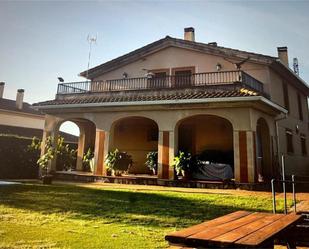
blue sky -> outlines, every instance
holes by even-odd
[[[83,81],[77,74],[87,68],[89,45],[86,38],[88,34],[98,34],[98,42],[93,48],[91,66],[95,66],[168,35],[174,37],[183,38],[183,27],[194,26],[196,33],[196,40],[200,42],[210,42],[217,41],[218,45],[277,56],[276,46],[289,46],[290,65],[293,57],[298,57],[300,68],[300,76],[309,83],[309,1],[175,1],[28,1],[1,1],[0,3],[0,81],[6,81],[4,97],[14,99],[18,88],[25,88],[25,101],[32,103],[54,98],[57,86],[57,77],[61,76],[67,81]]]

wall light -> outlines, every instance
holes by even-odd
[[[124,72],[122,75],[124,79],[128,78],[128,73]]]
[[[222,67],[223,66],[219,63],[217,63],[216,66],[217,71],[221,71]]]

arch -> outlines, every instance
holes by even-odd
[[[59,135],[64,137],[65,144],[69,144],[70,149],[76,149],[76,162],[71,165],[71,170],[86,171],[90,171],[90,168],[83,164],[83,157],[86,152],[90,149],[91,153],[93,153],[95,148],[96,129],[96,125],[91,121],[87,119],[83,118],[69,118],[67,119],[63,119],[58,121],[55,125],[55,132]],[[66,122],[71,122],[75,124],[79,129],[79,133],[78,140],[75,144],[70,141],[68,141],[69,135],[59,132],[61,126]],[[61,160],[61,154],[60,158],[56,158],[56,170],[62,170],[66,169],[65,165],[65,161]]]
[[[118,149],[118,150],[126,152],[132,156],[133,164],[129,169],[129,173],[140,174],[151,173],[145,164],[146,160],[146,156],[149,151],[158,151],[158,140],[159,128],[157,123],[152,119],[141,116],[128,116],[116,120],[112,124],[110,131],[110,142],[109,146],[110,150]]]
[[[209,161],[213,163],[222,163],[229,164],[235,172],[234,165],[234,155],[233,126],[231,122],[225,118],[215,115],[203,114],[201,115],[193,115],[178,121],[175,127],[175,133],[178,138],[178,150],[189,152],[194,156],[197,155],[204,161]]]
[[[274,174],[274,170],[272,162],[271,151],[271,140],[269,127],[266,120],[264,118],[260,118],[257,120],[256,129],[256,151],[257,165],[257,169],[258,181],[269,180],[271,179]]]

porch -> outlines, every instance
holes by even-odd
[[[83,180],[95,181],[96,179],[129,183],[147,184],[175,186],[181,181],[175,181],[176,177],[173,165],[174,156],[180,151],[186,151],[196,155],[204,155],[203,160],[218,163],[228,164],[232,169],[236,184],[257,183],[260,176],[266,180],[275,174],[274,155],[274,125],[272,117],[254,109],[243,107],[223,107],[216,106],[216,108],[208,108],[170,109],[157,110],[152,108],[148,110],[142,109],[131,111],[119,110],[115,112],[106,111],[86,113],[74,113],[70,112],[50,114],[46,116],[46,126],[43,141],[49,136],[56,137],[62,123],[69,120],[76,123],[80,129],[76,169],[79,173],[74,173],[76,179],[82,176]],[[114,178],[107,175],[107,169],[104,161],[108,152],[116,149],[126,152],[132,156],[133,164],[125,178]],[[149,151],[158,151],[158,169],[156,177],[150,176],[151,172],[145,164],[146,156]],[[92,173],[82,173],[82,157],[90,147],[94,153],[94,169]],[[201,185],[203,188],[204,180],[195,179],[191,182],[179,183],[180,185],[195,186]],[[56,171],[56,158],[51,162],[50,169]],[[61,173],[59,177],[69,177],[67,173]],[[213,181],[206,181],[205,186],[213,183]],[[263,150],[258,149],[262,145]]]

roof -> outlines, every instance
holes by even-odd
[[[2,98],[0,98],[0,110],[4,110],[17,112],[22,113],[38,115],[44,116],[42,112],[34,109],[29,103],[23,102],[23,106],[22,109],[18,109],[16,106],[16,102],[17,101],[8,99]]]
[[[240,59],[249,58],[249,60],[261,63],[265,63],[269,64],[276,61],[277,57],[274,57],[266,55],[250,52],[229,48],[218,46],[213,43],[208,44],[179,39],[168,36],[164,38],[156,41],[131,52],[102,64],[88,70],[88,78],[91,79],[99,75],[110,71],[130,63],[150,54],[168,47],[177,47],[182,48],[189,49],[202,52],[231,58]],[[80,73],[80,76],[87,77],[87,71],[86,71]]]
[[[79,94],[78,98],[74,97],[70,98],[58,98],[54,100],[50,100],[34,104],[37,106],[51,106],[77,104],[84,105],[82,104],[97,103],[103,103],[140,102],[170,100],[198,99],[213,98],[234,97],[238,97],[255,96],[260,94],[248,89],[243,88],[234,84],[234,85],[210,87],[200,87],[196,88],[175,90],[141,91],[120,92],[93,94],[89,93],[85,94]]]

